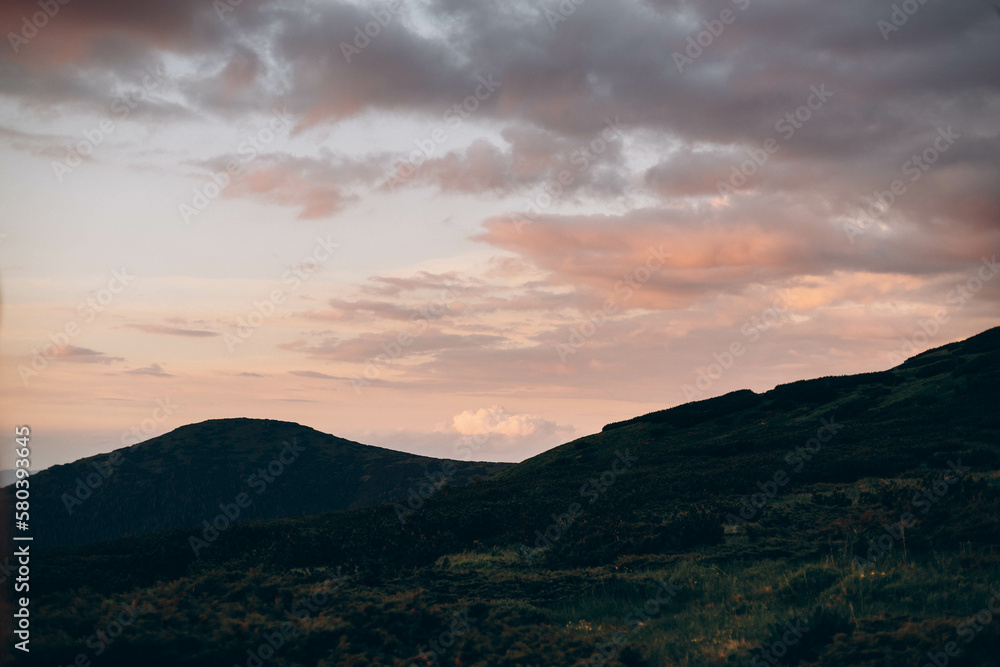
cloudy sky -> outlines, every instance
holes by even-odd
[[[998,324],[1000,285],[992,260],[1000,245],[1000,15],[991,2],[684,0],[506,2],[399,0],[389,2],[182,0],[144,4],[119,0],[11,0],[0,7],[0,149],[3,429],[26,423],[35,429],[36,468],[111,449],[205,418],[244,416],[291,420],[373,444],[444,456],[517,460],[622,418],[741,388],[761,391],[795,379],[884,369],[922,349],[963,338]]]

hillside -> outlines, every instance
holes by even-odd
[[[239,522],[300,516],[367,506],[407,497],[410,491],[432,482],[462,485],[505,469],[511,464],[450,461],[413,455],[345,440],[295,423],[244,418],[212,420],[185,426],[139,444],[43,470],[31,477],[33,523],[36,543],[62,545],[98,541],[177,528],[198,526],[220,514],[220,504],[239,509]],[[242,508],[236,498],[246,493]]]
[[[123,603],[135,602],[147,611],[102,660],[104,665],[249,664],[248,652],[284,622],[293,632],[275,657],[274,665],[596,665],[619,666],[776,664],[829,665],[920,665],[957,640],[962,644],[949,664],[995,665],[1000,643],[995,622],[970,630],[969,619],[991,602],[1000,572],[1000,399],[1000,327],[927,352],[889,371],[788,383],[760,395],[746,390],[645,415],[555,448],[475,485],[444,488],[402,523],[391,505],[238,526],[222,534],[210,549],[194,555],[185,530],[38,554],[40,590],[38,658],[66,664]],[[437,641],[451,627],[447,650]],[[460,633],[451,623],[471,617]],[[805,628],[790,642],[787,628]]]

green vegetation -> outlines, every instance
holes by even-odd
[[[390,505],[235,526],[195,558],[185,530],[39,552],[35,577],[40,589],[32,661],[68,665],[81,651],[100,665],[256,665],[249,656],[286,623],[292,632],[262,663],[266,665],[555,665],[596,664],[618,666],[771,664],[764,651],[786,665],[922,665],[939,652],[952,665],[985,665],[1000,653],[1000,623],[974,619],[1000,589],[1000,413],[1000,328],[924,354],[888,372],[792,383],[760,395],[745,392],[641,417],[564,445],[480,482],[441,489],[402,525]],[[145,610],[98,659],[86,640],[133,600]],[[303,613],[302,601],[326,589],[328,598]],[[667,601],[655,602],[667,586],[676,588]],[[957,658],[941,653],[956,641]]]

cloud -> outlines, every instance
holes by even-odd
[[[391,181],[389,185],[432,183],[447,192],[508,195],[533,190],[541,183],[551,190],[558,188],[558,197],[572,201],[572,194],[582,190],[603,196],[620,195],[628,186],[628,176],[625,167],[622,137],[614,125],[604,128],[588,140],[564,136],[559,133],[532,127],[512,126],[500,132],[507,144],[501,147],[482,139],[475,140],[466,148],[424,161],[408,179],[406,169],[400,167],[398,180]]]
[[[110,356],[104,353],[90,349],[71,345],[54,346],[54,357],[66,361],[77,363],[94,363],[109,364],[125,360],[121,357]]]
[[[496,461],[520,461],[571,439],[575,433],[574,427],[560,425],[539,415],[510,413],[501,406],[493,405],[488,408],[466,410],[454,416],[451,423],[443,424],[433,431],[416,431],[407,429],[351,431],[340,434],[360,442],[434,457],[461,460]]]
[[[0,140],[6,141],[14,149],[29,153],[33,155],[51,159],[59,159],[64,157],[66,152],[65,146],[73,142],[72,137],[43,133],[26,132],[7,127],[0,126]],[[88,162],[94,162],[91,155],[80,155],[81,160]]]
[[[513,455],[523,459],[570,440],[576,431],[573,427],[560,425],[537,414],[510,413],[500,405],[495,404],[488,408],[466,410],[454,416],[450,428],[460,436],[453,448],[460,458],[481,458],[490,456],[506,460]]]
[[[284,154],[260,155],[247,164],[245,155],[224,155],[207,162],[203,165],[214,172],[225,171],[226,165],[235,161],[242,164],[241,171],[224,191],[226,197],[255,197],[272,204],[300,208],[297,218],[307,220],[331,216],[341,210],[352,197],[344,193],[340,184],[348,180],[360,181],[366,166],[356,163],[338,163],[330,158],[307,158],[295,157]]]
[[[128,327],[150,333],[186,337],[211,337],[221,335],[216,332],[201,330],[185,329],[153,324],[132,324]]]
[[[610,297],[631,308],[678,309],[722,293],[739,294],[755,283],[778,287],[805,276],[838,276],[854,272],[872,274],[945,275],[980,259],[983,248],[1000,246],[1000,229],[979,229],[943,244],[937,234],[914,229],[896,232],[873,230],[867,242],[887,250],[884,254],[853,246],[844,234],[842,223],[824,215],[820,201],[778,195],[757,199],[743,207],[710,208],[694,205],[665,209],[636,210],[619,216],[543,216],[520,227],[505,217],[489,220],[478,240],[517,253],[549,273],[549,284],[571,286],[589,296],[589,308]],[[642,268],[662,254],[670,257],[655,271]]]
[[[361,299],[353,301],[342,299],[330,299],[327,303],[330,308],[323,310],[313,310],[306,313],[309,318],[325,320],[339,320],[358,319],[362,320],[383,319],[389,319],[401,321],[409,321],[419,316],[419,311],[408,306],[387,301]]]
[[[440,294],[453,290],[458,286],[463,290],[467,289],[469,285],[465,284],[456,272],[452,272],[436,274],[425,271],[420,271],[407,278],[392,276],[374,276],[369,278],[367,282],[360,287],[361,292],[382,296],[395,296],[409,292],[432,291]]]
[[[243,199],[254,240],[262,205],[285,207],[306,222],[341,216],[358,201],[359,222],[369,215],[455,220],[450,232],[483,223],[473,238],[481,265],[459,271],[447,262],[470,247],[455,233],[436,246],[432,232],[404,256],[385,254],[408,269],[435,252],[433,270],[376,276],[353,286],[310,286],[311,310],[288,314],[298,330],[268,325],[261,339],[298,356],[292,369],[329,361],[332,374],[298,375],[325,380],[359,373],[372,358],[391,353],[392,361],[369,389],[484,396],[459,421],[470,430],[487,403],[530,394],[532,400],[672,404],[683,399],[679,388],[734,341],[746,341],[740,329],[780,293],[788,295],[790,311],[712,389],[712,393],[815,375],[885,367],[884,353],[947,303],[946,297],[977,263],[1000,248],[1000,78],[1000,25],[990,3],[925,3],[903,28],[884,39],[876,23],[890,15],[893,0],[785,3],[659,0],[583,4],[553,29],[539,3],[438,0],[407,4],[366,48],[348,61],[339,47],[371,19],[367,6],[337,1],[306,4],[245,0],[221,17],[205,0],[180,0],[148,7],[119,0],[79,0],[64,7],[28,44],[0,52],[0,95],[9,111],[0,139],[44,167],[82,137],[40,132],[39,124],[57,116],[76,132],[109,117],[109,106],[122,92],[139,89],[148,67],[164,66],[169,79],[137,110],[116,140],[144,133],[121,162],[136,174],[156,151],[168,175],[204,177],[242,155],[204,140],[254,127],[271,106],[287,107],[297,124],[254,158],[220,196]],[[994,325],[999,283],[990,283],[953,319],[940,343]],[[726,7],[737,19],[680,72],[673,57]],[[554,433],[533,407],[492,436],[497,443]],[[844,231],[896,183],[906,190],[856,239]],[[382,188],[386,172],[429,140],[433,145],[412,175],[396,188]],[[194,337],[214,335],[210,321],[132,327],[148,333]],[[0,7],[0,19],[14,28],[38,10],[36,0],[15,0]],[[69,346],[61,356],[77,363],[110,363],[124,359]],[[816,86],[833,92],[820,108],[805,107]],[[485,75],[500,83],[488,96],[475,97]],[[651,249],[670,257],[646,276]],[[398,336],[422,322],[427,327],[403,346]],[[443,308],[428,309],[450,289],[458,295]],[[959,135],[945,150],[934,148],[943,133]],[[621,132],[608,141],[600,135],[616,119]],[[777,147],[760,165],[761,149],[770,138]],[[156,365],[127,372],[169,375]],[[570,340],[580,341],[566,357],[556,352]],[[444,126],[448,142],[428,138]],[[186,137],[163,150],[163,137]],[[449,424],[446,436],[464,437]],[[530,224],[514,225],[528,211]]]
[[[173,377],[175,376],[167,372],[158,363],[154,363],[149,366],[127,370],[122,372],[132,375],[145,375],[157,377]]]
[[[391,360],[402,359],[410,356],[435,355],[447,350],[470,348],[478,349],[502,342],[502,336],[482,334],[470,334],[462,335],[429,330],[420,334],[418,328],[408,331],[388,331],[366,332],[354,338],[343,340],[336,337],[314,336],[312,341],[302,339],[279,345],[280,349],[307,353],[308,358],[365,364],[382,355],[390,355]],[[402,338],[406,343],[399,343]]]
[[[475,410],[467,410],[460,413],[453,418],[452,423],[454,430],[463,435],[479,435],[493,433],[513,438],[553,434],[566,429],[553,422],[545,419],[539,415],[525,414],[509,414],[502,406],[494,405],[489,408],[482,408]]]
[[[344,378],[315,371],[303,370],[299,370],[295,371],[289,371],[290,374],[295,376],[309,378],[327,380],[344,380]]]
[[[1000,90],[993,71],[1000,52],[995,13],[986,3],[932,3],[886,40],[876,25],[892,11],[888,2],[803,3],[791,9],[753,2],[742,10],[727,2],[686,3],[636,0],[620,7],[587,2],[553,30],[542,7],[524,2],[502,7],[480,0],[462,4],[441,0],[403,9],[367,48],[347,61],[339,45],[372,18],[365,8],[341,1],[303,8],[266,0],[246,1],[220,19],[213,5],[187,0],[144,14],[122,0],[103,0],[63,10],[18,53],[0,54],[0,94],[28,108],[106,110],[117,91],[140,84],[146,68],[170,61],[171,94],[142,109],[172,104],[157,122],[243,118],[280,103],[300,121],[293,133],[333,128],[350,119],[442,126],[461,138],[443,155],[437,145],[407,184],[433,184],[448,192],[500,196],[527,194],[534,200],[565,171],[574,176],[556,199],[566,205],[587,196],[606,202],[653,198],[672,206],[677,197],[711,198],[732,167],[773,137],[781,147],[753,177],[746,194],[809,193],[826,201],[828,218],[845,215],[900,175],[901,164],[925,150],[938,130],[953,125],[964,137],[897,205],[888,223],[899,230],[941,235],[942,224],[996,230],[1000,200],[993,187],[1000,173],[1000,135],[993,102]],[[296,209],[303,220],[330,217],[378,187],[385,167],[412,155],[416,134],[385,150],[349,157],[322,144],[311,156],[282,149],[257,157],[223,196],[251,197]],[[734,11],[737,20],[692,63],[678,70],[673,56],[724,7]],[[815,86],[826,86],[834,96],[790,137],[781,121],[802,108]],[[15,0],[0,13],[12,26],[38,10],[29,0]],[[28,151],[46,151],[48,139],[34,140],[22,129],[10,128],[7,139]],[[616,117],[623,134],[596,153],[594,139]],[[484,76],[499,82],[488,96],[475,97]],[[220,155],[199,163],[216,171],[234,156]],[[454,106],[470,98],[476,109],[456,115]],[[728,204],[752,210],[753,201],[741,196]]]

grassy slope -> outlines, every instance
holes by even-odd
[[[38,576],[45,587],[39,613],[39,655],[51,661],[69,661],[119,600],[138,600],[150,609],[103,658],[101,664],[127,664],[137,654],[148,664],[246,664],[246,651],[282,621],[292,622],[297,634],[270,660],[273,665],[428,664],[419,648],[447,628],[453,613],[466,611],[479,620],[438,658],[445,665],[567,665],[590,657],[601,643],[630,628],[627,614],[655,594],[658,580],[672,579],[681,589],[671,603],[624,636],[628,644],[607,660],[607,665],[746,664],[777,637],[784,622],[802,618],[811,629],[783,660],[791,664],[914,665],[958,639],[963,653],[949,664],[987,664],[1000,646],[993,624],[964,644],[955,626],[985,606],[998,580],[1000,445],[1000,328],[969,340],[926,353],[889,372],[795,383],[758,396],[742,394],[641,417],[551,450],[484,482],[440,491],[402,525],[388,506],[233,528],[195,560],[182,531],[44,554]],[[724,526],[724,518],[779,469],[791,479],[747,525]],[[853,559],[906,511],[914,511],[919,521],[861,576]],[[295,615],[297,601],[323,587],[325,567],[342,567],[352,578],[305,618]],[[923,513],[912,496],[935,483],[957,459],[973,470]],[[611,468],[616,454],[627,448],[638,460],[590,503],[580,488]],[[584,512],[548,547],[525,559],[526,548],[575,502]],[[808,461],[785,459],[831,417],[844,427]]]

